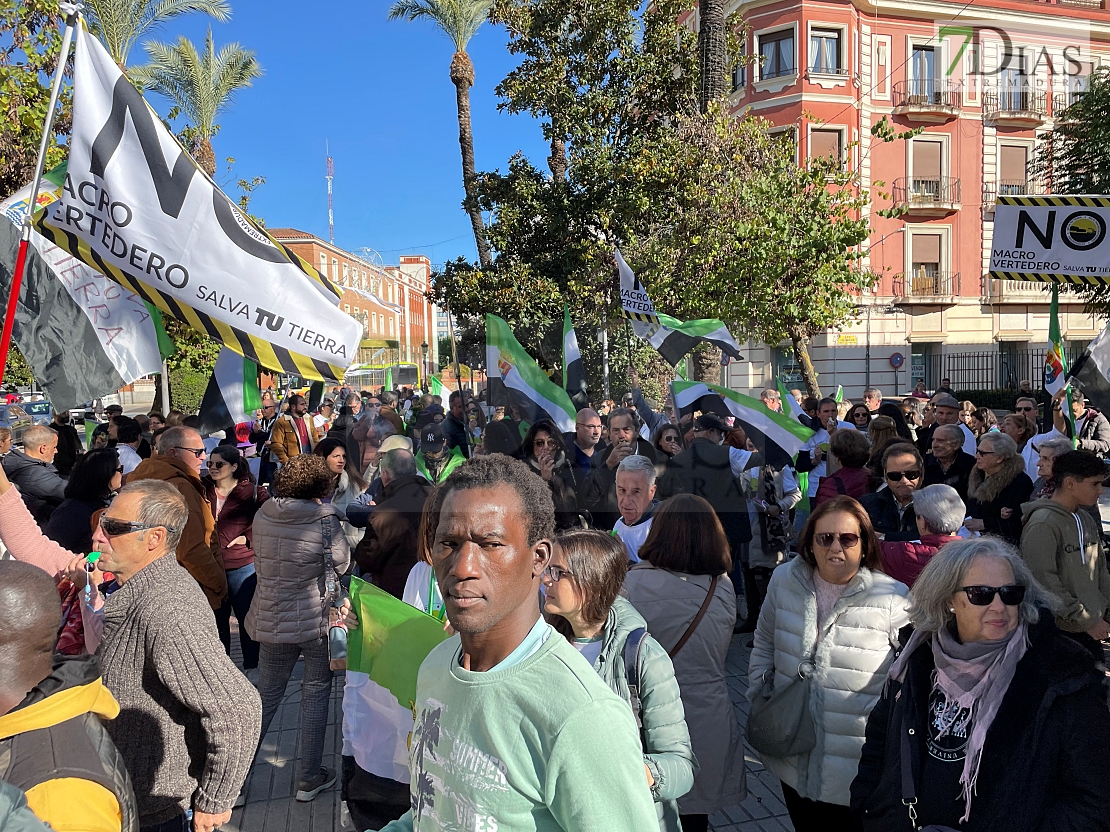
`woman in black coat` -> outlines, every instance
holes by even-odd
[[[1033,489],[1033,482],[1025,472],[1025,460],[1018,454],[1016,444],[1012,438],[1002,432],[989,432],[980,438],[976,455],[976,463],[969,477],[967,511],[970,518],[965,524],[967,529],[985,534],[996,534],[1015,546],[1020,543],[1022,528],[1021,505],[1030,499]]]
[[[1110,719],[1105,681],[1089,651],[1057,630],[1044,592],[1014,549],[995,537],[949,543],[930,561],[915,584],[910,616],[915,629],[903,629],[904,650],[891,668],[888,685],[869,717],[857,776],[851,787],[851,807],[864,832],[912,832],[931,825],[971,832],[1039,832],[1110,829],[1105,803],[1110,790]]]
[[[103,448],[90,451],[80,458],[72,470],[64,492],[65,499],[53,512],[44,531],[47,537],[70,551],[84,554],[92,551],[92,516],[106,506],[122,485],[122,471],[117,452],[114,448]]]
[[[573,474],[567,460],[563,435],[551,419],[541,419],[531,426],[524,438],[520,451],[521,457],[537,475],[544,479],[552,493],[556,515],[556,528],[560,530],[581,526]]]

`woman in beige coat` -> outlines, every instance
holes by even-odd
[[[679,686],[693,750],[699,766],[691,791],[677,800],[683,832],[707,831],[709,814],[740,803],[746,795],[742,731],[736,719],[726,682],[725,662],[736,617],[736,595],[728,576],[731,566],[729,547],[721,524],[709,503],[698,496],[679,494],[661,503],[654,513],[652,529],[639,552],[642,562],[630,569],[624,583],[625,595],[646,621],[649,634],[670,654]]]

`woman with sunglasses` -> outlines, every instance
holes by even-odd
[[[549,419],[541,419],[531,426],[523,440],[520,452],[523,460],[549,486],[555,506],[557,531],[581,526],[573,474],[567,460],[563,438],[555,423]]]
[[[684,447],[679,427],[671,422],[660,426],[653,435],[652,444],[659,453],[658,459],[664,462],[681,453]]]
[[[684,714],[682,699],[670,657],[652,636],[641,633],[642,639],[628,646],[629,637],[649,625],[631,604],[619,595],[628,567],[627,551],[617,538],[597,530],[573,530],[557,537],[553,542],[551,559],[543,577],[545,613],[552,625],[575,646],[615,693],[627,701],[642,724],[641,737],[644,765],[663,832],[682,832],[676,800],[690,791],[697,767]],[[634,698],[629,686],[638,679],[638,696]],[[629,668],[626,660],[637,657],[637,666]]]
[[[1012,438],[1003,432],[989,432],[979,439],[975,466],[969,477],[967,507],[969,519],[964,523],[967,530],[998,535],[1014,546],[1018,544],[1022,532],[1021,505],[1028,501],[1033,490],[1033,482],[1025,471],[1025,462]]]
[[[239,635],[244,671],[257,670],[260,645],[246,632],[245,620],[254,597],[257,582],[253,544],[253,522],[258,509],[269,497],[267,490],[256,485],[247,461],[234,445],[223,445],[213,449],[208,460],[208,475],[202,481],[215,521],[220,554],[228,584],[228,599],[215,612],[218,632],[226,652],[230,655],[231,642],[230,621],[233,611],[239,626]]]
[[[908,588],[880,570],[880,546],[866,511],[852,497],[838,496],[816,508],[802,531],[799,556],[773,572],[757,626],[749,666],[748,699],[753,702],[796,683],[800,675],[811,679],[806,715],[812,722],[816,742],[810,749],[794,756],[776,757],[760,752],[764,765],[780,780],[784,799],[796,832],[847,832],[856,828],[848,807],[850,787],[859,762],[867,716],[878,699],[893,658],[899,630],[907,623]]]
[[[99,511],[106,507],[122,485],[123,472],[116,450],[112,448],[104,448],[88,452],[79,459],[71,472],[64,494],[65,498],[52,514],[43,533],[69,551],[85,554],[92,550],[93,517]]]
[[[846,421],[853,425],[857,431],[862,431],[866,437],[871,420],[871,412],[865,403],[861,403],[852,406],[848,412]]]
[[[1053,602],[1015,551],[1000,539],[980,538],[947,544],[924,568],[914,587],[910,616],[914,629],[903,631],[904,648],[889,672],[889,681],[867,722],[867,738],[851,794],[852,809],[864,832],[922,829],[999,830],[1026,832],[1107,829],[1105,797],[1110,790],[1110,714],[1107,710],[1105,684],[1091,654],[1057,630],[1050,607]]]

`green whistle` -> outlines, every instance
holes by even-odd
[[[96,564],[102,557],[102,553],[98,551],[90,552],[86,560],[87,564],[92,565]]]

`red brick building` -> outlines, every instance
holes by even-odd
[[[423,255],[401,256],[399,264],[381,267],[306,232],[289,228],[267,229],[271,235],[319,270],[344,289],[340,304],[342,310],[363,323],[363,340],[355,363],[379,366],[409,363],[435,370],[438,366],[438,342],[435,336],[435,307],[426,299],[431,273],[431,262]]]

